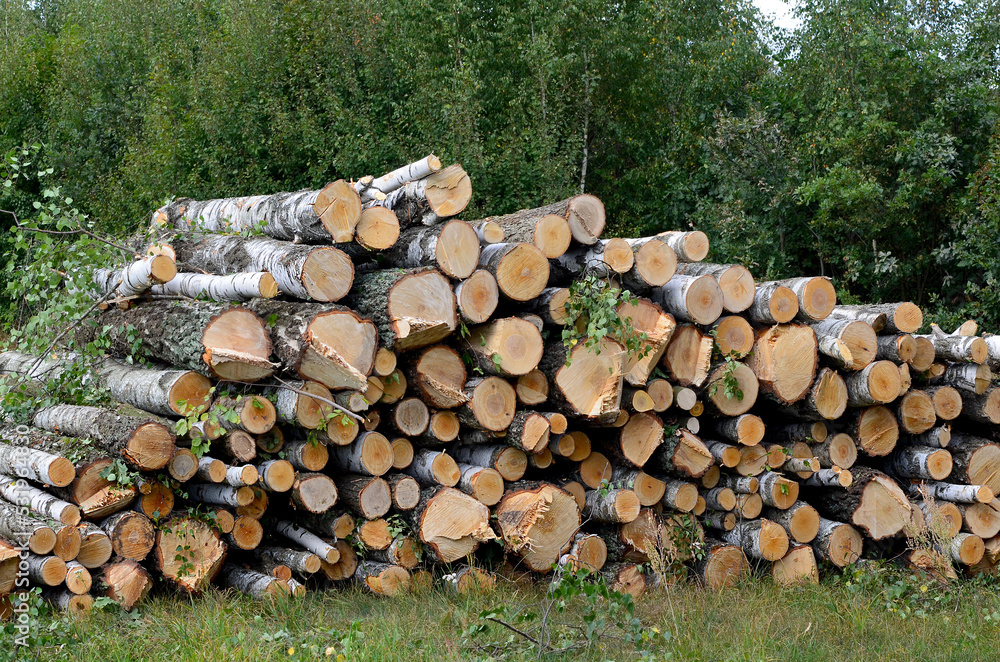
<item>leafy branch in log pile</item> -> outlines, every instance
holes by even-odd
[[[642,358],[651,351],[646,333],[635,331],[631,317],[622,317],[617,310],[625,303],[634,304],[637,298],[610,281],[589,274],[570,285],[570,295],[564,306],[567,319],[562,331],[562,341],[569,351],[581,340],[585,340],[585,347],[594,349],[596,353],[600,353],[599,343],[607,336],[623,345],[628,353]],[[570,360],[567,353],[567,365]]]
[[[721,379],[715,380],[710,384],[708,392],[710,397],[716,395],[721,381],[724,391],[724,395],[728,398],[742,401],[744,397],[744,393],[740,388],[739,382],[734,373],[740,364],[735,353],[732,353],[724,358],[726,365]]]

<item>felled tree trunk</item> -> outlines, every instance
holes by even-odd
[[[488,246],[482,250],[479,259],[479,268],[488,272],[495,277],[499,291],[508,299],[518,302],[530,301],[540,295],[550,280],[550,264],[540,250],[532,244],[524,243],[501,243]]]
[[[848,407],[867,407],[875,405],[887,404],[897,399],[900,391],[900,375],[898,367],[890,361],[875,361],[864,368],[847,376],[845,380],[848,392]]]
[[[807,397],[814,383],[818,362],[816,334],[808,327],[800,325],[778,325],[757,330],[753,351],[747,359],[747,364],[757,377],[761,391],[768,397],[783,405],[795,403]]]
[[[863,369],[874,360],[878,347],[876,334],[870,325],[864,322],[832,318],[809,324],[816,333],[819,344],[820,351],[835,361],[839,366],[854,371]]]
[[[848,522],[865,532],[867,536],[875,540],[881,540],[896,535],[910,520],[910,504],[905,495],[895,482],[883,473],[863,466],[857,466],[852,471],[854,479],[852,484],[845,489],[824,490],[821,498],[811,500],[816,507],[834,517]]]
[[[984,339],[974,336],[959,336],[934,333],[934,334],[915,337],[927,339],[934,345],[936,359],[959,363],[968,363],[981,364],[985,362],[988,357],[988,347]]]
[[[957,483],[964,483],[970,485],[984,485],[990,488],[994,494],[1000,494],[1000,444],[992,443],[988,440],[970,435],[954,433],[947,449],[952,455],[953,467],[948,482]]]
[[[97,579],[98,592],[116,601],[126,610],[130,610],[147,596],[152,589],[153,581],[147,570],[133,560],[123,559],[117,559],[101,567],[100,572],[95,578]]]
[[[211,382],[201,374],[192,371],[148,369],[107,358],[98,365],[97,372],[101,385],[109,390],[112,397],[121,402],[129,404],[139,409],[164,416],[197,416],[209,407]]]
[[[115,514],[102,521],[100,526],[108,534],[114,553],[120,557],[137,561],[143,561],[153,548],[154,544],[154,528],[152,522],[142,514],[132,511],[124,511]]]
[[[384,195],[396,190],[411,182],[423,179],[441,170],[442,165],[439,158],[432,153],[422,159],[398,168],[377,178],[369,176],[363,177],[352,185],[359,194],[363,202],[384,199]]]
[[[519,235],[527,233],[527,228],[531,228],[531,232],[535,233],[537,227],[547,216],[554,216],[566,220],[573,238],[579,243],[591,246],[598,240],[605,226],[605,211],[603,203],[595,196],[583,194],[538,208],[518,211],[505,216],[492,217],[483,220],[494,221],[503,228],[509,237],[518,237],[507,240],[512,241],[530,241]]]
[[[209,234],[192,238],[177,237],[171,240],[170,246],[179,260],[189,267],[201,269],[213,274],[230,274],[266,271],[271,275],[281,292],[300,299],[334,302],[344,297],[350,289],[354,278],[354,266],[350,257],[335,247],[305,246],[261,237],[247,238],[238,236]]]
[[[220,571],[219,578],[222,585],[233,588],[240,592],[257,599],[261,599],[280,596],[289,594],[290,590],[286,584],[277,578],[272,576],[263,574],[256,571],[227,564]]]
[[[707,588],[714,590],[720,590],[737,585],[740,579],[749,569],[749,563],[746,556],[740,546],[727,544],[721,541],[709,538],[704,543],[705,549],[703,557],[695,563],[695,567],[697,575]]]
[[[679,476],[689,478],[699,478],[704,475],[713,464],[714,459],[711,453],[704,443],[696,436],[681,427],[674,435],[667,437],[660,449],[650,457],[649,466]]]
[[[677,385],[698,387],[702,386],[707,378],[711,367],[712,355],[714,342],[711,336],[703,333],[693,325],[678,325],[665,350],[663,361]]]
[[[278,295],[278,288],[273,276],[265,272],[254,272],[225,275],[186,273],[179,274],[168,283],[152,286],[151,291],[152,295],[169,296],[180,296],[195,299],[220,302],[245,301],[255,298],[272,298]]]
[[[746,313],[750,320],[759,324],[784,324],[793,320],[798,313],[798,300],[794,292],[789,288],[776,281],[758,284],[754,296],[754,301],[748,308]]]
[[[581,522],[580,510],[574,498],[567,492],[547,483],[516,483],[508,486],[508,490],[496,508],[498,529],[504,545],[507,549],[521,557],[526,567],[537,572],[548,572],[556,561],[568,550]]]
[[[756,287],[753,277],[748,269],[740,265],[729,265],[705,263],[680,263],[677,268],[677,275],[696,276],[709,275],[716,279],[723,294],[723,306],[726,311],[732,313],[739,313],[745,311],[753,304]]]
[[[647,335],[642,351],[628,354],[623,369],[625,381],[634,386],[642,386],[646,384],[667,349],[677,327],[674,318],[648,299],[638,298],[633,302],[627,302],[620,305],[617,312],[623,318],[629,318],[636,333]]]
[[[97,294],[102,297],[114,296],[124,298],[135,297],[158,285],[172,281],[177,274],[177,269],[173,260],[164,254],[154,256],[147,256],[120,269],[95,269],[93,273],[94,282],[97,288]]]
[[[598,422],[612,422],[619,416],[625,354],[624,347],[606,337],[591,348],[587,348],[587,339],[581,339],[569,353],[561,342],[549,345],[538,367],[550,380],[550,403],[567,416]]]
[[[477,269],[480,253],[480,243],[475,231],[468,223],[460,220],[453,220],[430,227],[415,227],[403,232],[394,247],[379,255],[384,257],[387,263],[402,268],[436,267],[443,273],[453,279],[461,280],[469,277]]]
[[[483,373],[505,377],[525,375],[535,369],[542,357],[544,346],[542,336],[538,328],[528,321],[517,317],[497,319],[469,330],[468,338],[461,340],[462,350],[471,358],[473,366]]]
[[[225,234],[240,234],[247,231],[256,231],[278,239],[303,241],[350,241],[361,214],[361,201],[354,187],[340,179],[319,190],[201,201],[182,197],[156,211],[152,219],[153,228],[164,227],[189,232],[211,232]]]
[[[376,326],[351,310],[334,304],[309,304],[262,300],[251,301],[250,307],[263,319],[273,322],[272,336],[275,341],[275,350],[285,370],[303,379],[316,381],[332,389],[351,388],[361,391],[368,386],[367,378],[373,368],[378,342]]]
[[[732,530],[721,534],[722,540],[741,547],[747,556],[761,560],[774,561],[783,557],[787,551],[789,546],[788,536],[784,529],[765,518],[741,522]]]
[[[368,201],[366,205],[375,205],[393,210],[402,228],[420,224],[429,226],[462,212],[466,207],[471,198],[472,188],[469,176],[460,165],[454,164],[435,172],[424,178],[409,182],[388,194],[384,199]]]
[[[652,295],[653,300],[678,319],[703,325],[711,325],[722,315],[724,296],[715,278],[707,275],[697,276],[676,275],[660,288],[653,290]]]
[[[798,317],[805,321],[818,321],[828,318],[836,305],[836,292],[829,278],[819,277],[802,277],[784,280],[779,282],[793,291],[798,301]]]
[[[350,301],[355,310],[371,319],[377,327],[382,345],[391,350],[399,352],[432,344],[448,336],[457,328],[458,320],[454,293],[447,279],[435,269],[393,270],[376,271],[357,277]]]
[[[29,484],[24,480],[13,479],[6,475],[0,475],[0,495],[9,502],[21,506],[27,506],[34,514],[60,522],[64,524],[74,526],[80,522],[81,515],[78,507]]]
[[[489,525],[489,509],[473,498],[453,488],[439,486],[428,488],[422,491],[420,503],[409,515],[414,531],[422,543],[426,545],[431,557],[441,563],[449,563],[468,556],[482,543],[497,538]]]
[[[173,455],[175,447],[173,434],[163,424],[146,419],[122,416],[100,408],[69,405],[58,405],[36,412],[32,423],[42,429],[74,437],[93,439],[99,448],[113,457],[121,457],[137,468],[148,471],[158,470],[165,466]]]
[[[879,316],[884,316],[884,327],[879,331],[888,334],[907,334],[915,332],[923,325],[923,314],[919,307],[909,302],[901,303],[873,304],[856,306],[852,305],[837,305],[831,315],[838,318],[869,322],[872,315]]]
[[[70,484],[75,477],[76,471],[74,465],[65,457],[38,449],[33,448],[27,449],[4,443],[0,443],[0,472],[12,476],[17,476],[60,487],[64,487]],[[13,431],[4,429],[0,434],[6,440]],[[61,450],[57,448],[52,450]]]
[[[144,353],[167,364],[197,371],[210,377],[240,381],[257,381],[273,374],[275,366],[269,360],[272,347],[265,323],[252,312],[244,308],[206,302],[187,302],[182,307],[166,301],[152,301],[126,311],[110,310],[102,315],[95,326],[81,326],[77,334],[78,342],[89,343],[99,336],[106,338],[113,354],[131,356],[134,339],[140,339]]]
[[[392,493],[389,485],[383,478],[347,473],[335,477],[339,495],[339,501],[350,508],[354,512],[367,519],[375,519],[386,514],[392,506]]]

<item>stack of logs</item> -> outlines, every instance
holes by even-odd
[[[923,313],[912,303],[838,307],[830,280],[816,277],[757,283],[743,266],[705,263],[709,240],[699,231],[668,232],[640,239],[601,238],[606,218],[601,200],[585,194],[542,207],[473,221],[457,220],[472,195],[466,171],[430,156],[381,177],[331,183],[322,190],[201,202],[179,199],[153,214],[153,243],[143,243],[134,263],[94,273],[94,295],[105,304],[99,318],[72,330],[77,348],[97,342],[108,355],[87,368],[87,380],[119,404],[97,407],[62,404],[8,412],[0,436],[0,595],[9,595],[20,572],[62,608],[86,610],[93,594],[108,595],[129,608],[149,592],[155,575],[171,588],[196,595],[215,582],[255,596],[297,594],[350,581],[387,596],[438,580],[458,591],[493,585],[496,572],[543,575],[558,567],[587,568],[632,593],[691,572],[710,587],[728,586],[753,567],[783,583],[818,579],[818,559],[837,569],[869,556],[903,553],[907,564],[938,572],[991,570],[1000,556],[1000,389],[993,387],[991,368],[1000,365],[1000,337],[977,337],[975,324],[918,336]],[[588,339],[588,320],[571,314],[589,301],[570,285],[592,278],[627,291],[615,313],[632,325],[643,350],[613,333]],[[47,394],[85,359],[68,349],[37,357],[15,352],[0,353],[0,370]],[[128,358],[137,348],[155,366]]]

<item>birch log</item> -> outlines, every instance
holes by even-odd
[[[219,275],[252,272],[269,272],[281,292],[299,299],[333,302],[338,301],[348,293],[354,280],[354,267],[350,257],[335,247],[306,246],[260,237],[247,238],[238,236],[209,234],[188,239],[181,237],[172,238],[169,248],[186,267],[199,269]],[[161,250],[167,247],[154,245],[150,250]]]
[[[433,154],[431,154],[419,160],[396,169],[377,178],[364,177],[353,185],[363,202],[384,199],[385,195],[399,189],[408,183],[423,179],[441,170],[442,166],[439,158]]]
[[[177,269],[174,261],[165,255],[147,256],[120,269],[94,269],[93,277],[99,296],[106,297],[112,294],[117,297],[126,298],[135,297],[145,292],[155,286],[170,282],[177,274]]]
[[[153,286],[150,291],[154,295],[171,295],[218,302],[245,301],[255,298],[272,298],[278,295],[278,288],[275,279],[269,273],[263,272],[224,275],[181,273],[167,283]]]
[[[459,164],[453,164],[416,181],[411,181],[390,193],[383,199],[369,201],[366,206],[375,205],[392,210],[398,219],[401,227],[423,224],[428,226],[437,224],[442,220],[459,214],[465,209],[471,199],[472,189],[471,181],[465,170]]]
[[[361,200],[354,187],[340,179],[319,190],[306,190],[295,192],[202,201],[180,198],[153,213],[152,227],[170,228],[187,232],[211,232],[223,234],[239,234],[249,231],[261,232],[270,237],[297,242],[318,241],[350,242],[361,213]]]

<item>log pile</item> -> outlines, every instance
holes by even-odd
[[[695,230],[635,239],[604,238],[604,205],[589,194],[502,216],[459,221],[472,192],[465,170],[430,156],[378,178],[335,182],[320,190],[208,201],[177,200],[153,214],[155,240],[131,266],[95,272],[95,294],[109,302],[95,324],[74,330],[78,347],[100,338],[109,354],[92,367],[92,378],[111,398],[105,406],[50,405],[0,426],[0,578],[14,577],[9,550],[28,549],[27,575],[60,605],[85,610],[94,595],[108,595],[130,609],[156,585],[194,595],[215,583],[257,597],[301,594],[351,582],[386,597],[426,584],[429,571],[460,592],[493,585],[493,572],[546,574],[557,568],[585,568],[634,593],[689,573],[713,589],[729,585],[759,567],[779,582],[817,581],[820,560],[836,570],[867,556],[896,554],[915,536],[933,540],[933,552],[970,572],[992,571],[1000,529],[1000,389],[992,386],[992,369],[1000,366],[1000,344],[970,328],[919,335],[923,314],[911,303],[839,307],[830,281],[813,277],[756,283],[745,266],[707,263],[708,238]],[[0,370],[26,382],[56,382],[78,354],[36,357],[11,351],[0,354]],[[597,321],[578,287],[589,279],[615,291],[616,308]],[[125,361],[138,342],[154,369]],[[484,558],[506,560],[485,572]],[[602,328],[611,317],[629,325]]]

